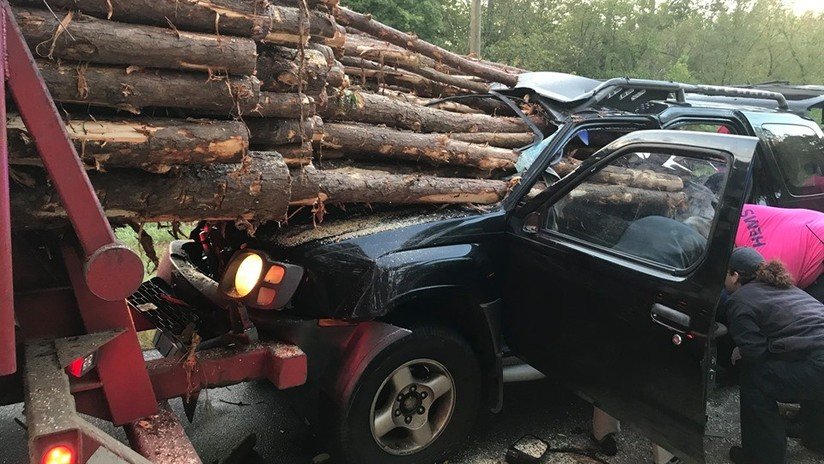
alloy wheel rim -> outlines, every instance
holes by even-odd
[[[385,452],[395,455],[406,455],[416,453],[427,447],[439,437],[450,421],[455,407],[455,382],[448,370],[439,362],[429,359],[417,359],[405,363],[393,371],[382,383],[373,399],[370,411],[370,427],[374,440]]]

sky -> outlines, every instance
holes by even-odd
[[[824,12],[824,0],[784,0],[785,3],[793,8],[794,11],[798,14],[802,14],[808,11],[811,11],[815,13],[820,13]]]

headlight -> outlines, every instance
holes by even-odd
[[[232,258],[219,284],[219,290],[225,295],[248,306],[263,309],[278,309],[284,307],[296,290],[303,275],[303,268],[299,266],[273,261],[265,253],[254,250],[243,250],[236,253]]]

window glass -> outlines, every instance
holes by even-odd
[[[678,130],[715,133],[724,134],[737,134],[737,132],[731,125],[727,124],[711,122],[696,122],[692,123],[688,123],[676,126],[672,129]]]
[[[686,269],[698,261],[702,255],[716,214],[717,199],[725,181],[726,163],[722,159],[712,160],[674,155],[667,153],[633,152],[620,157],[586,179],[552,206],[547,215],[546,229],[598,246],[675,269]],[[564,163],[575,163],[568,157]]]
[[[782,124],[764,124],[762,127],[765,138],[776,158],[785,181],[790,192],[796,195],[812,195],[824,193],[824,143],[817,133],[812,128],[800,125]]]

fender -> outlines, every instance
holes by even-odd
[[[339,363],[329,363],[329,366],[340,366],[336,369],[328,369],[321,381],[321,388],[326,394],[330,398],[341,406],[347,406],[352,399],[353,393],[358,381],[372,360],[387,347],[410,334],[410,331],[390,324],[374,321],[360,323],[356,328],[341,353]]]

